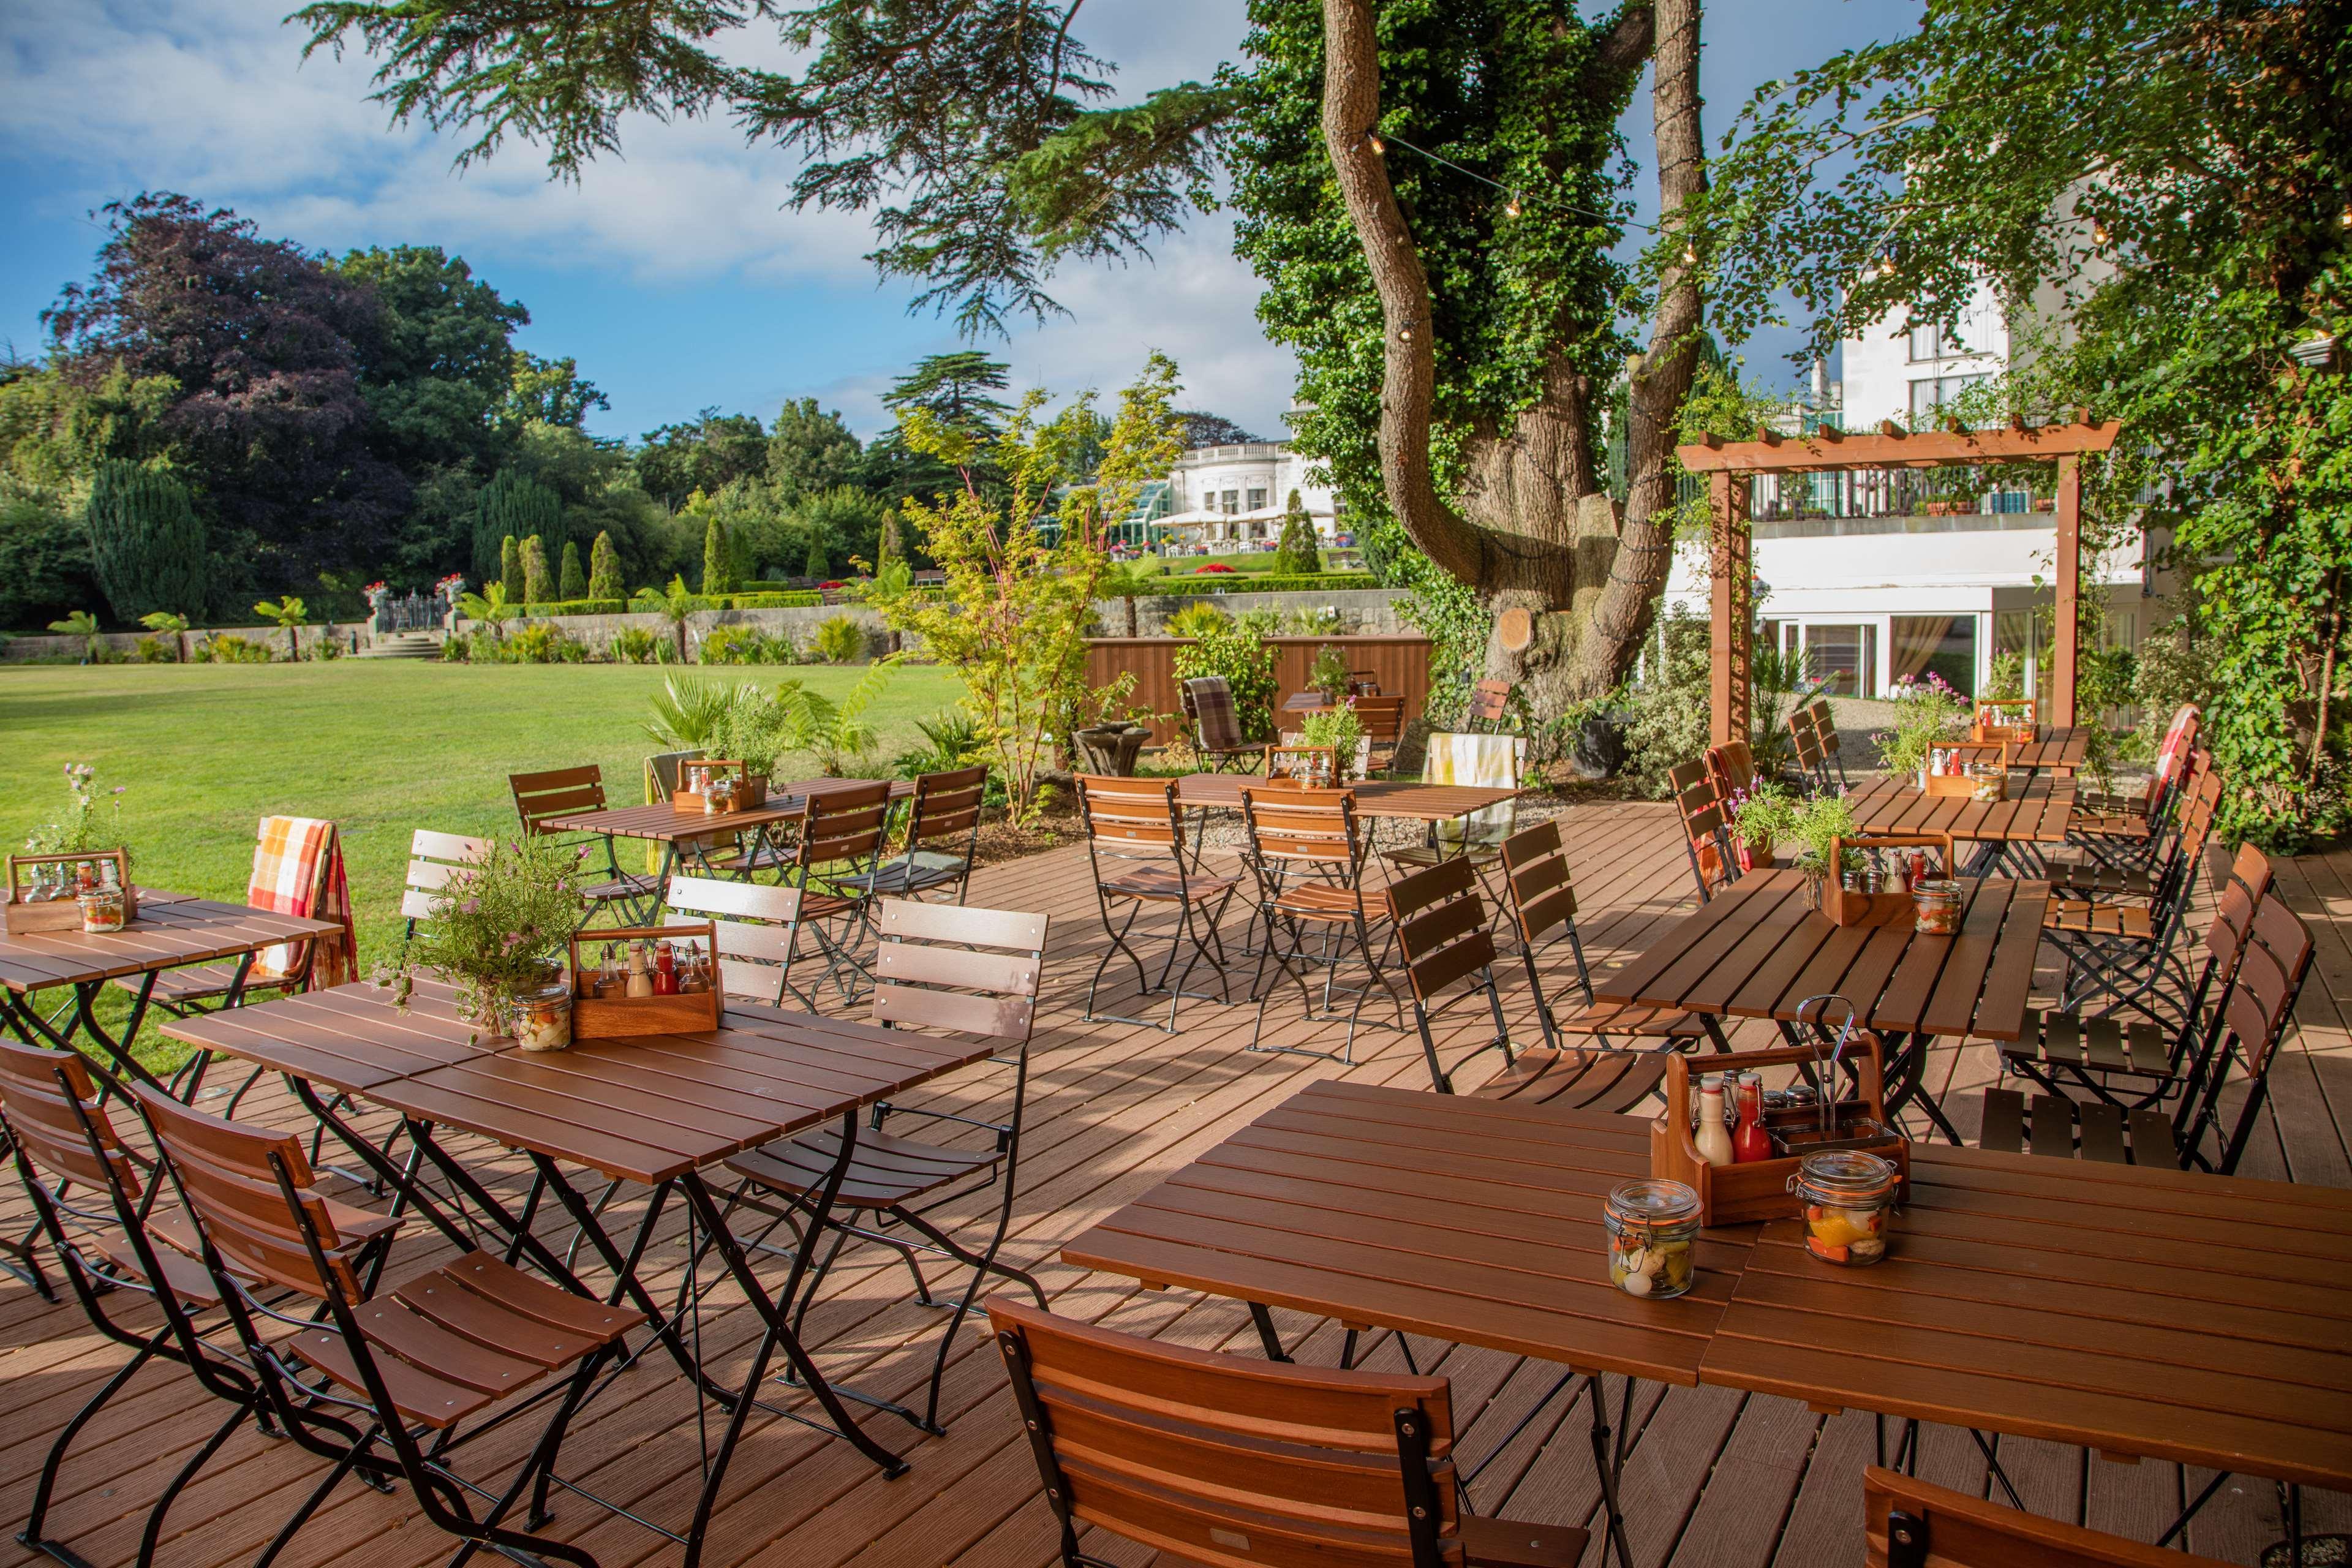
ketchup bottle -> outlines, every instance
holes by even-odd
[[[1738,1123],[1732,1139],[1735,1162],[1743,1163],[1767,1160],[1774,1157],[1770,1141],[1761,1123],[1762,1105],[1762,1085],[1759,1074],[1749,1073],[1740,1076],[1738,1089]]]
[[[678,994],[679,984],[674,951],[669,943],[664,942],[657,949],[655,962],[654,992],[656,995],[674,995]]]

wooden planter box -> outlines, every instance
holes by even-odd
[[[705,795],[701,786],[719,774],[731,773],[736,781],[737,789],[733,809],[740,810],[765,805],[768,776],[750,774],[745,762],[721,759],[691,759],[680,763],[678,789],[672,794],[672,804],[680,813],[698,816],[713,815],[705,811]]]
[[[708,1032],[719,1028],[723,1014],[723,997],[718,974],[715,923],[706,921],[658,927],[609,928],[574,933],[570,942],[573,1040]],[[712,988],[699,993],[646,997],[596,997],[593,994],[594,973],[581,959],[582,944],[627,941],[639,938],[700,942],[704,953],[711,959]]]
[[[1840,873],[1845,851],[1921,847],[1940,851],[1930,876],[1950,877],[1954,868],[1952,840],[1948,834],[1883,833],[1832,840],[1828,874],[1822,879],[1822,912],[1834,924],[1842,927],[1908,925],[1915,920],[1916,908],[1911,892],[1856,892],[1843,889]]]
[[[2037,702],[2032,699],[1987,700],[1976,704],[1970,737],[1977,742],[2011,742],[2028,744],[2037,737]]]
[[[0,927],[10,936],[83,931],[83,922],[79,900],[72,897],[41,902],[26,901],[29,889],[20,878],[18,868],[54,864],[70,865],[112,863],[123,895],[125,924],[138,918],[136,892],[130,879],[128,851],[120,847],[110,850],[41,855],[11,855],[6,858],[6,902],[0,906]]]
[[[1974,777],[1964,774],[1923,773],[1920,782],[1923,794],[1932,797],[1952,797],[1999,800],[2007,798],[2007,774],[2013,762],[2013,743],[2006,740],[1957,742],[1943,749],[1961,755],[1963,762],[1995,763],[1999,771],[1992,775]]]
[[[1746,1224],[1797,1216],[1803,1204],[1787,1188],[1809,1146],[1784,1156],[1740,1164],[1713,1166],[1699,1153],[1692,1129],[1691,1063],[1680,1054],[1669,1054],[1661,1090],[1666,1108],[1652,1126],[1650,1173],[1684,1183],[1698,1194],[1704,1226]],[[1885,1122],[1880,1049],[1875,1037],[1857,1028],[1848,1048],[1857,1068],[1861,1098],[1834,1105],[1836,1131],[1842,1142],[1814,1143],[1814,1147],[1853,1147],[1894,1162],[1907,1193],[1909,1142]],[[1701,1065],[1728,1070],[1815,1061],[1811,1048],[1786,1047],[1710,1058]],[[1819,1107],[1769,1110],[1764,1117],[1767,1131],[1801,1145],[1819,1125]]]

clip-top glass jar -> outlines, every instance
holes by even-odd
[[[78,895],[83,931],[87,933],[105,933],[121,931],[126,922],[126,902],[123,889],[119,886],[106,886],[83,890]]]
[[[1885,1256],[1889,1222],[1899,1195],[1900,1172],[1893,1163],[1871,1153],[1849,1149],[1807,1154],[1787,1185],[1803,1205],[1806,1248],[1815,1258],[1845,1267],[1874,1264]]]
[[[1690,1290],[1694,1278],[1693,1247],[1701,1219],[1698,1194],[1686,1184],[1665,1178],[1649,1178],[1622,1184],[1612,1191],[1604,1204],[1603,1219],[1610,1239],[1610,1274],[1612,1283],[1631,1295],[1661,1299],[1679,1296]]]
[[[1946,878],[1923,879],[1915,883],[1911,890],[1915,907],[1915,929],[1922,934],[1956,935],[1960,928],[1963,889],[1958,880]]]
[[[547,1051],[565,1049],[572,1042],[573,994],[568,980],[559,980],[550,984],[524,988],[514,993],[511,999],[511,1030],[519,1047],[527,1051]]]

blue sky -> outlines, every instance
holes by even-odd
[[[292,0],[0,0],[0,338],[30,353],[46,341],[37,316],[64,282],[86,278],[103,231],[90,209],[146,188],[172,188],[255,218],[266,233],[335,252],[367,244],[434,243],[467,257],[478,274],[533,312],[520,342],[544,356],[573,355],[614,405],[591,420],[599,434],[631,437],[711,405],[770,416],[782,399],[814,395],[868,435],[885,424],[877,395],[915,357],[961,346],[950,321],[907,314],[908,285],[877,282],[861,255],[871,247],[857,216],[782,211],[792,165],[773,151],[749,149],[726,123],[629,124],[621,158],[592,166],[578,185],[551,183],[536,151],[516,144],[461,177],[450,166],[456,142],[415,126],[394,129],[366,98],[368,62],[300,58],[299,33],[279,24]],[[1290,395],[1291,357],[1263,339],[1253,316],[1256,280],[1230,253],[1230,215],[1199,214],[1149,262],[1066,271],[1055,291],[1074,314],[996,346],[1021,384],[1116,388],[1155,347],[1183,367],[1187,401],[1276,437]],[[1718,0],[1707,9],[1703,79],[1711,142],[1759,83],[1915,21],[1914,0]],[[1087,41],[1119,65],[1122,91],[1206,76],[1236,53],[1244,28],[1242,0],[1102,0],[1081,15]],[[1643,165],[1636,194],[1654,195],[1646,89],[1627,115],[1627,140]],[[1769,378],[1786,374],[1769,340],[1749,349],[1750,364]],[[745,36],[738,53],[775,49],[773,40]]]

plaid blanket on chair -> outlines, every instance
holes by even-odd
[[[1194,703],[1199,747],[1204,752],[1230,752],[1248,745],[1242,733],[1235,703],[1229,681],[1222,676],[1190,679],[1186,683]]]
[[[335,826],[331,821],[288,816],[261,818],[247,901],[253,908],[341,924],[341,932],[320,937],[303,983],[304,990],[318,990],[357,979],[356,945],[343,859]],[[289,978],[300,966],[304,943],[273,945],[257,955],[249,980],[256,984]]]

